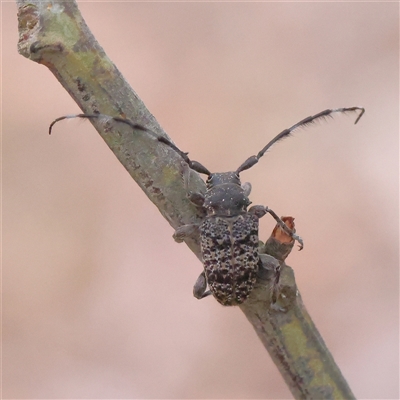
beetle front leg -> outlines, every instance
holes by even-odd
[[[275,212],[267,207],[265,207],[266,211],[267,212],[271,214],[272,216],[286,233],[288,233],[295,241],[296,239],[299,244],[299,251],[303,249],[304,245],[304,243],[301,237],[295,234],[295,232],[290,229]]]
[[[194,297],[198,299],[202,299],[212,294],[210,290],[206,291],[207,287],[207,283],[205,275],[205,274],[204,270],[199,276],[193,288],[193,293]]]
[[[292,237],[293,240],[297,240],[299,244],[299,250],[303,250],[304,244],[302,238],[289,228],[275,212],[267,207],[265,207],[260,205],[256,205],[251,207],[248,211],[248,212],[253,214],[260,218],[264,216],[267,213],[271,214],[272,217],[276,220],[278,224],[288,235]]]
[[[183,169],[183,178],[186,194],[189,200],[198,207],[203,207],[204,201],[204,195],[200,193],[194,192],[193,192],[189,189],[190,173],[190,168],[188,164],[186,163],[182,163]]]

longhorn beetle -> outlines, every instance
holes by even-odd
[[[118,117],[111,117],[100,114],[80,114],[60,117],[53,121],[49,128],[49,135],[55,123],[67,118],[80,118],[95,119],[104,117],[128,125],[133,129],[145,132],[160,142],[175,150],[184,160],[183,175],[184,183],[188,197],[195,205],[204,209],[206,215],[200,224],[182,225],[174,232],[174,239],[178,242],[182,242],[185,238],[198,234],[200,238],[201,251],[204,268],[194,286],[193,293],[196,298],[200,299],[212,294],[223,305],[238,305],[244,302],[249,296],[257,280],[257,274],[262,265],[261,257],[258,251],[258,233],[259,219],[269,212],[277,222],[293,239],[299,241],[300,251],[303,247],[303,240],[283,222],[273,210],[261,205],[255,205],[248,209],[251,202],[248,197],[252,186],[248,183],[241,184],[239,174],[255,165],[271,146],[281,140],[291,135],[293,131],[336,113],[358,112],[355,125],[366,111],[360,107],[328,109],[317,114],[306,118],[289,128],[284,130],[275,137],[256,155],[249,157],[235,171],[219,173],[212,173],[200,163],[189,159],[188,154],[183,152],[168,139],[155,133],[148,129],[127,119]],[[192,192],[189,189],[190,169],[207,176],[206,185],[207,189],[205,194]]]

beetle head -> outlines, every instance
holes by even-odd
[[[204,205],[209,215],[230,216],[234,216],[246,212],[248,205],[251,203],[243,188],[242,188],[239,176],[236,172],[227,172],[223,173],[217,173],[209,174],[206,182],[207,186],[207,192],[205,198]]]

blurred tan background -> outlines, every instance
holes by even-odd
[[[399,307],[398,240],[399,4],[388,3],[80,3],[82,15],[105,50],[178,146],[213,171],[231,170],[258,151],[277,133],[307,116],[329,108],[364,105],[367,114],[354,126],[355,116],[341,116],[299,132],[271,150],[257,166],[241,175],[253,184],[252,203],[267,205],[281,215],[295,215],[298,233],[305,239],[305,249],[289,256],[305,303],[357,399],[399,399]],[[49,70],[17,54],[16,4],[2,3],[3,61],[2,105],[3,161],[3,398],[292,398],[289,391],[240,309],[223,307],[210,297],[201,301],[192,298],[192,287],[203,266],[185,246],[177,244],[171,238],[173,231],[127,173],[88,122],[69,121],[58,125],[50,138],[47,133],[49,123],[58,116],[80,111]],[[261,238],[266,239],[275,223],[267,216],[261,222]]]

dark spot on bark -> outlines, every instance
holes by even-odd
[[[78,78],[76,79],[77,85],[77,87],[80,92],[82,92],[86,90],[86,85],[82,82],[80,78]]]
[[[30,47],[30,52],[32,53],[36,53],[40,48],[40,42],[36,41],[37,42],[32,43]]]
[[[40,46],[40,42],[38,41],[36,42],[34,42],[30,47],[30,52],[34,54],[40,51],[45,49],[51,51],[61,52],[64,50],[64,46],[60,43],[49,45]]]
[[[154,182],[150,179],[148,179],[144,181],[144,186],[147,188],[151,187],[153,183]]]

